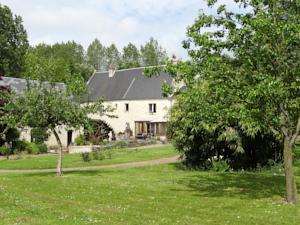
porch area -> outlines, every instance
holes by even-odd
[[[135,137],[138,138],[148,138],[152,137],[163,136],[165,137],[167,134],[167,123],[166,121],[158,120],[154,120],[150,121],[135,121]]]

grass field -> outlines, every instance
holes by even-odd
[[[288,225],[299,224],[300,218],[300,206],[291,206],[285,203],[282,197],[284,193],[284,178],[282,174],[264,173],[220,173],[189,171],[179,170],[175,163],[170,165],[150,166],[141,168],[113,169],[105,169],[97,171],[65,173],[64,177],[57,177],[53,174],[13,174],[5,175],[0,173],[0,224],[6,225],[15,224],[41,225],[54,224],[132,224],[136,225],[147,224],[184,224],[189,225],[214,224],[284,224]],[[297,174],[298,186],[300,173],[298,169]]]
[[[283,198],[285,194],[285,183],[282,171],[276,170],[256,173],[240,172],[231,172],[223,173],[181,170],[179,164],[168,164],[170,165],[148,166],[137,168],[115,169],[103,169],[95,171],[65,172],[63,177],[56,177],[55,173],[35,174],[0,174],[0,224],[7,225],[17,224],[32,225],[39,225],[58,224],[63,225],[84,224],[127,225],[169,225],[178,224],[182,225],[221,224],[233,225],[238,224],[245,225],[259,224],[263,225],[270,224],[275,225],[284,224],[288,225],[299,224],[300,218],[300,205],[292,206],[286,203]],[[300,187],[300,160],[295,163],[295,171],[298,187]]]
[[[120,149],[110,150],[112,158],[110,159],[99,160],[95,160],[88,162],[83,161],[80,154],[65,154],[63,158],[63,168],[76,167],[82,167],[100,165],[107,165],[121,163],[134,162],[148,160],[157,159],[167,157],[174,156],[178,154],[172,146],[165,146],[157,148],[135,149]],[[0,169],[37,169],[56,168],[57,156],[53,154],[54,155],[27,155],[24,159],[10,160],[0,160]]]

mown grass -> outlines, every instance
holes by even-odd
[[[92,171],[65,172],[63,177],[57,177],[55,173],[31,174],[0,174],[0,224],[7,225],[13,224],[32,225],[48,225],[52,224],[71,225],[75,224],[144,225],[152,224],[169,225],[179,224],[184,225],[205,225],[226,224],[230,225],[241,224],[252,225],[256,224],[288,225],[299,224],[300,218],[300,203],[296,206],[291,206],[284,201],[285,191],[285,179],[282,171],[276,170],[257,172],[230,172],[222,173],[199,171],[182,170],[180,164],[168,164],[170,165],[149,166],[137,168],[115,169],[104,169]],[[296,160],[295,165],[295,173],[298,187],[300,187],[300,160]]]
[[[99,165],[105,165],[121,163],[141,161],[148,160],[156,159],[166,157],[174,156],[178,154],[172,146],[165,146],[157,148],[135,149],[120,149],[106,150],[111,152],[111,159],[107,158],[103,160],[93,160],[89,162],[84,162],[82,159],[81,154],[65,154],[63,158],[63,168],[76,167],[83,167]],[[54,153],[53,155],[26,155],[24,159],[10,160],[0,160],[0,169],[37,169],[56,168],[57,157]]]
[[[259,224],[263,225],[270,224],[284,224],[288,225],[299,224],[300,218],[300,205],[292,206],[286,203],[283,197],[285,193],[284,176],[280,173],[269,172],[255,173],[222,173],[191,171],[182,171],[176,163],[169,165],[149,166],[141,168],[111,169],[104,169],[96,171],[66,172],[63,177],[56,177],[54,173],[44,174],[0,174],[0,224],[7,225],[14,224],[37,225],[59,224],[63,225],[84,224],[114,224],[147,225],[152,224],[171,225],[178,224],[182,225],[217,224]],[[300,186],[300,175],[298,170],[297,175],[298,186]]]

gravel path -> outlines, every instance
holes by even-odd
[[[173,157],[150,160],[138,162],[133,162],[117,164],[107,165],[92,166],[86,167],[81,167],[63,168],[64,173],[65,172],[70,171],[85,171],[96,170],[106,168],[122,168],[137,167],[141,167],[151,165],[155,165],[172,163],[180,161],[179,160],[179,156],[173,156]],[[56,169],[23,169],[25,170],[17,169],[12,170],[6,169],[2,169],[1,168],[0,173],[49,173],[56,172]]]

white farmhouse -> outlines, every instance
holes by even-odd
[[[98,72],[93,75],[88,82],[89,98],[89,102],[93,102],[102,97],[104,100],[104,106],[109,106],[115,110],[110,114],[116,116],[116,118],[103,115],[93,115],[91,119],[105,121],[112,129],[117,138],[121,138],[123,134],[126,135],[126,131],[131,130],[131,137],[139,138],[149,136],[166,136],[167,113],[171,106],[173,101],[171,98],[166,98],[162,96],[161,86],[165,82],[171,85],[173,80],[170,75],[163,72],[158,76],[153,76],[149,78],[143,75],[144,68],[133,68],[135,69],[113,70],[105,72]]]
[[[103,97],[104,101],[104,106],[109,106],[115,110],[110,113],[113,117],[99,114],[91,115],[91,119],[97,121],[103,121],[111,128],[114,135],[117,139],[128,138],[143,138],[152,136],[156,136],[162,138],[166,137],[167,114],[173,102],[173,98],[166,98],[162,96],[161,88],[163,83],[173,84],[173,80],[170,75],[163,72],[158,76],[154,76],[150,78],[144,76],[144,68],[140,68],[128,69],[94,73],[87,83],[89,95],[85,103],[92,103]],[[23,79],[7,77],[2,77],[0,84],[5,86],[9,86],[16,92],[20,94],[27,88],[27,81]],[[75,131],[67,130],[61,127],[58,130],[64,146],[70,145],[74,140],[82,131]],[[31,142],[30,129],[23,129],[21,133],[21,138]],[[51,134],[47,142],[48,146],[53,146],[57,145],[55,137]],[[64,83],[57,83],[58,88],[65,88]]]

